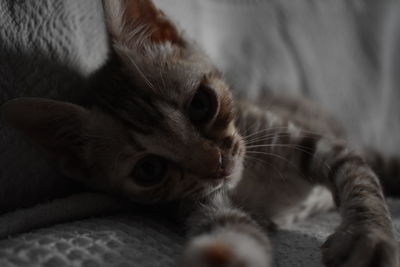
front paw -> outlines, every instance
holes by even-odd
[[[271,256],[269,244],[263,238],[255,239],[248,235],[235,232],[225,231],[221,232],[199,236],[190,241],[184,253],[182,264],[183,267],[267,267],[271,266]]]
[[[347,228],[339,230],[328,238],[328,239],[322,246],[323,262],[328,267],[398,267],[398,250],[397,243],[394,238],[380,230],[375,230],[353,227],[355,228]]]

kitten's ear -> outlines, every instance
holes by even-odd
[[[163,12],[157,9],[151,0],[103,0],[107,26],[113,42],[118,43],[132,47],[136,46],[146,40],[148,40],[154,43],[163,43],[168,42],[182,47],[186,44],[171,21],[170,22]]]
[[[85,143],[84,128],[88,124],[90,111],[73,104],[46,99],[38,98],[18,98],[20,99],[11,100],[2,105],[1,110],[2,119],[7,123],[29,137],[37,144],[43,148],[62,165],[63,171],[70,176],[75,176],[82,171],[83,165],[82,161],[83,153],[83,147]]]

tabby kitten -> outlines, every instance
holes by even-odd
[[[300,204],[312,193],[323,192],[319,185],[329,189],[343,219],[337,230],[322,246],[323,260],[326,266],[381,267],[398,265],[397,248],[392,222],[378,178],[361,155],[348,148],[336,123],[310,104],[303,101],[269,97],[268,108],[234,100],[225,82],[210,60],[195,45],[184,38],[162,12],[156,9],[150,0],[105,0],[104,5],[111,46],[109,62],[90,78],[88,96],[75,104],[46,99],[26,98],[9,101],[2,109],[4,119],[28,136],[51,156],[66,175],[98,190],[125,196],[133,201],[143,203],[162,203],[176,201],[180,204],[181,217],[188,216],[187,222],[190,238],[182,259],[182,266],[233,266],[260,267],[271,266],[271,245],[264,230],[273,223],[289,222],[295,219]],[[332,197],[317,201],[308,211],[332,207]]]

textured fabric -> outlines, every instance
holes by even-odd
[[[149,215],[131,214],[123,213],[111,216],[89,219],[57,225],[27,233],[8,239],[0,241],[0,266],[44,266],[48,267],[77,266],[89,267],[94,266],[138,266],[143,267],[176,266],[184,241],[182,229],[178,229],[162,218]],[[322,267],[319,247],[339,222],[338,214],[332,212],[316,216],[294,226],[290,229],[281,230],[271,235],[275,257],[275,267]],[[398,237],[400,228],[400,201],[391,201],[392,212],[395,220]]]
[[[27,233],[11,239],[0,241],[0,266],[44,266],[48,267],[81,266],[85,267],[100,266],[166,266],[174,266],[182,247],[183,239],[176,229],[165,221],[149,216],[120,214],[113,216],[90,219],[63,224]]]
[[[235,91],[251,98],[267,90],[305,95],[317,101],[343,121],[355,143],[366,143],[383,149],[389,153],[396,153],[400,143],[399,129],[400,123],[398,79],[397,71],[399,64],[397,49],[399,41],[399,10],[393,1],[355,0],[351,1],[273,0],[157,0],[156,3],[175,19],[191,38],[198,42],[222,69]],[[46,96],[61,99],[71,99],[79,96],[83,78],[103,63],[108,53],[100,0],[52,0],[30,1],[0,0],[0,102],[19,96]],[[0,240],[0,266],[174,266],[184,243],[183,233],[164,219],[137,212],[63,223]],[[0,177],[1,183],[0,194],[6,194],[10,202],[26,201],[27,205],[39,196],[42,200],[62,195],[69,183],[54,173],[24,138],[0,123]],[[272,235],[275,250],[276,266],[321,266],[318,247],[339,222],[337,214],[329,212]],[[33,217],[45,214],[29,208],[0,217],[1,229],[13,226],[6,224],[22,213]],[[400,201],[391,204],[396,223],[400,226]],[[27,190],[17,189],[22,180]],[[103,211],[118,210],[109,207]],[[21,215],[21,219],[26,220],[27,216]]]

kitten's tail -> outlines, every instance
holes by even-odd
[[[377,151],[372,149],[366,149],[364,155],[367,162],[378,176],[382,185],[384,192],[386,196],[400,196],[400,157],[388,157]]]

